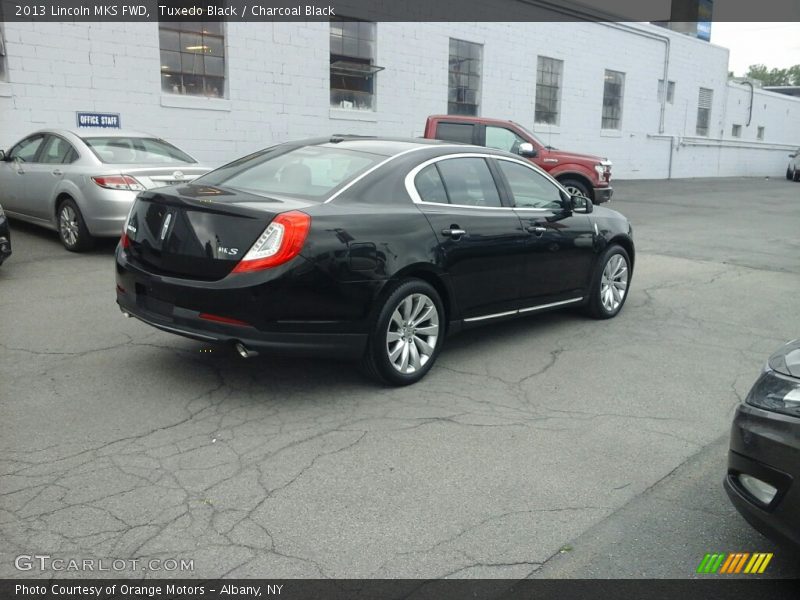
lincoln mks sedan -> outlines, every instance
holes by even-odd
[[[231,343],[243,357],[266,350],[356,358],[370,375],[393,386],[417,382],[432,368],[447,335],[467,328],[566,307],[581,307],[591,316],[605,320],[618,314],[626,299],[635,260],[631,226],[624,217],[581,196],[571,197],[559,183],[528,161],[496,149],[415,139],[384,139],[338,136],[273,146],[226,165],[187,184],[140,192],[131,210],[116,252],[117,301],[123,313],[166,331],[211,343]]]

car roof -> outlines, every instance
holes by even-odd
[[[43,129],[33,132],[28,135],[33,135],[39,133],[49,133],[63,136],[68,135],[72,135],[79,138],[90,137],[126,137],[159,138],[159,136],[137,131],[94,127],[73,129],[65,129],[55,128]]]
[[[330,137],[320,138],[314,138],[288,143],[294,146],[309,146],[313,145],[333,148],[335,147],[386,156],[393,156],[416,149],[459,146],[465,149],[471,148],[472,146],[432,139],[420,138],[385,137],[360,136],[336,134]]]
[[[516,124],[514,121],[506,119],[500,119],[475,116],[451,115],[432,115],[427,118],[431,119],[456,122],[475,123],[510,124]]]

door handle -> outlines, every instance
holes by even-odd
[[[59,169],[54,169],[51,173],[55,176],[59,176],[63,175],[63,172]]]
[[[547,231],[546,227],[539,225],[530,225],[526,227],[526,231],[535,235],[540,236]]]
[[[466,234],[465,230],[452,226],[451,225],[451,229],[442,229],[442,235],[451,237],[455,240],[459,239]]]

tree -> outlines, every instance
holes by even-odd
[[[800,85],[800,64],[784,69],[774,68],[770,69],[762,64],[756,64],[750,66],[744,77],[760,80],[766,86]]]

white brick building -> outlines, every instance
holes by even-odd
[[[2,23],[5,56],[0,70],[0,147],[7,147],[37,127],[76,127],[76,111],[119,112],[124,129],[143,130],[167,138],[204,161],[214,165],[279,141],[344,132],[366,135],[417,136],[422,135],[426,115],[447,112],[451,39],[481,44],[478,114],[491,117],[512,119],[537,132],[546,143],[569,150],[608,155],[619,178],[782,175],[788,150],[800,146],[800,100],[728,82],[728,50],[650,24],[585,23],[376,23],[370,63],[384,68],[373,77],[372,110],[356,110],[345,101],[331,107],[331,25],[328,23],[226,23],[215,41],[222,50],[210,50],[206,41],[188,47],[222,55],[222,60],[207,55],[207,69],[225,78],[208,77],[218,97],[174,93],[180,87],[163,84],[171,71],[165,69],[180,69],[179,57],[164,52],[167,38],[160,36],[159,23]],[[556,125],[536,124],[537,56],[560,60]],[[606,70],[623,74],[618,129],[602,129]],[[698,103],[707,103],[705,134],[698,134]],[[666,65],[668,82],[663,109],[658,95]],[[171,55],[179,66],[163,65]]]

